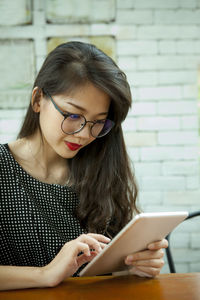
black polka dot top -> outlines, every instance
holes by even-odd
[[[78,199],[76,194],[70,187],[53,184],[43,183],[29,175],[16,161],[12,155],[7,144],[0,145],[0,265],[29,266],[43,266],[49,263],[56,255],[64,244],[69,241],[78,237],[84,231],[76,217],[74,216],[74,212],[78,204]]]

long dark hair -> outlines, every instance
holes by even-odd
[[[80,199],[80,203],[76,213],[81,223],[88,231],[101,233],[106,232],[114,235],[132,218],[133,214],[139,212],[136,206],[137,188],[134,176],[132,172],[124,141],[121,125],[127,114],[132,102],[130,88],[125,75],[119,68],[114,61],[103,52],[91,44],[79,42],[69,42],[60,45],[51,52],[47,57],[34,83],[34,87],[38,87],[38,93],[35,94],[36,99],[42,90],[45,96],[45,90],[52,95],[69,93],[89,82],[108,94],[111,100],[108,117],[115,122],[114,128],[104,137],[98,138],[77,153],[72,159],[68,159],[68,164],[70,172],[70,180],[74,187]],[[23,125],[18,136],[20,138],[31,136],[39,127],[39,114],[34,112],[30,103]]]

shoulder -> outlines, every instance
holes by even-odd
[[[0,163],[5,159],[8,152],[8,144],[0,144]]]
[[[8,145],[9,144],[0,144],[0,173],[2,173],[2,171],[7,170],[8,170],[9,153]]]

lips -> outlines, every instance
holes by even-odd
[[[65,141],[65,143],[68,147],[70,150],[74,151],[79,149],[82,145],[78,144],[72,143]]]

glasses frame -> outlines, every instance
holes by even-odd
[[[70,135],[80,132],[86,125],[87,123],[91,123],[93,124],[90,128],[90,132],[93,137],[96,138],[100,138],[108,134],[114,126],[115,124],[112,120],[108,119],[103,119],[100,121],[108,120],[110,121],[112,125],[108,132],[100,136],[94,136],[92,133],[92,129],[94,125],[98,123],[98,121],[90,121],[86,120],[85,116],[81,114],[75,114],[73,115],[78,115],[84,118],[84,123],[81,128],[71,133],[68,133],[63,130],[63,124],[66,118],[74,114],[70,113],[64,113],[58,106],[55,102],[52,97],[47,91],[43,89],[44,92],[50,99],[55,108],[64,118],[61,124],[61,128],[64,133]]]

